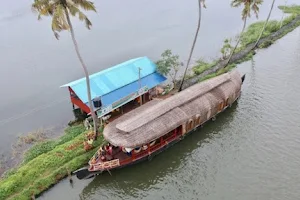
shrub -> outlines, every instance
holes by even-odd
[[[199,75],[208,69],[209,69],[217,64],[217,61],[216,60],[210,63],[207,62],[202,59],[200,59],[197,61],[197,65],[193,67],[193,70],[194,74]]]

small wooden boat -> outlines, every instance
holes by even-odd
[[[120,168],[140,162],[144,160],[150,160],[156,155],[172,145],[183,139],[186,135],[216,116],[230,106],[240,97],[242,84],[245,76],[241,77],[238,71],[235,70],[222,75],[194,85],[164,100],[158,99],[153,100],[125,114],[108,124],[105,128],[103,134],[109,144],[104,147],[100,147],[98,152],[90,159],[88,168],[81,169],[76,172],[78,179],[88,178],[100,173]]]

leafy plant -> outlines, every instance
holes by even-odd
[[[215,60],[211,62],[210,63],[201,58],[201,60],[200,58],[197,62],[196,60],[197,64],[197,65],[193,67],[193,72],[197,75],[199,75],[208,69],[216,65],[217,64],[217,60]]]
[[[166,49],[161,55],[161,59],[156,62],[157,67],[157,71],[161,74],[166,76],[170,76],[172,80],[173,86],[174,88],[176,84],[176,79],[179,68],[181,65],[181,63],[179,61],[179,56],[177,55],[173,55],[172,51],[170,49]]]
[[[224,42],[222,49],[221,47],[222,58],[223,60],[227,59],[230,55],[231,52],[233,48],[231,45],[231,39],[225,39]]]

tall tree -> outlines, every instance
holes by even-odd
[[[182,89],[182,88],[186,74],[190,63],[191,59],[194,49],[195,45],[197,41],[198,35],[200,29],[201,21],[201,15],[202,17],[201,13],[202,9],[201,11],[201,3],[202,3],[204,8],[206,8],[205,4],[205,0],[198,0],[198,5],[199,15],[197,28],[193,43],[191,49],[188,60],[186,66],[182,80],[180,85],[179,90],[180,92]]]
[[[88,70],[85,63],[82,58],[79,49],[75,36],[74,30],[71,22],[70,15],[74,17],[78,17],[79,20],[84,22],[87,28],[90,29],[92,25],[91,21],[88,18],[81,10],[82,9],[88,11],[92,11],[96,12],[95,6],[94,6],[93,2],[86,0],[34,0],[34,3],[32,5],[32,10],[38,13],[38,19],[40,20],[42,16],[48,16],[52,17],[52,24],[51,22],[52,30],[56,38],[59,39],[59,34],[57,33],[65,30],[69,30],[70,32],[77,56],[83,68],[86,80],[88,100],[90,111],[93,119],[95,139],[97,139],[98,130],[97,129],[97,120],[96,116],[92,102],[91,96],[89,75]]]
[[[257,18],[258,18],[259,6],[260,5],[262,4],[263,0],[234,0],[231,2],[231,6],[234,7],[240,7],[242,4],[244,7],[242,11],[242,19],[244,23],[243,26],[242,30],[239,36],[238,40],[229,57],[226,63],[225,67],[229,64],[233,55],[239,44],[243,33],[244,33],[247,24],[247,20],[250,16],[251,18],[251,10],[255,13],[256,17]]]
[[[275,0],[272,1],[274,2],[272,2],[270,10],[266,21],[265,22],[260,34],[254,46],[254,48],[257,47],[258,44],[263,34],[268,23],[273,9],[275,2]]]

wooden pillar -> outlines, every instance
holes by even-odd
[[[148,153],[149,156],[151,153],[150,148],[151,148],[149,144],[147,144],[148,149],[147,147]]]
[[[132,161],[133,160],[135,160],[135,155],[134,148],[131,152]]]

